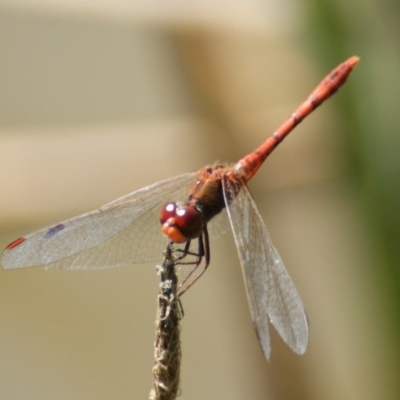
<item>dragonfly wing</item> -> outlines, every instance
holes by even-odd
[[[193,182],[196,172],[182,175],[148,186],[118,199],[96,210],[38,231],[15,241],[8,246],[1,257],[1,265],[6,269],[20,268],[41,265],[48,267],[72,269],[92,269],[112,267],[137,262],[153,261],[162,258],[162,253],[167,242],[160,231],[159,214],[161,205],[168,200],[187,196],[189,185]]]
[[[245,280],[247,293],[254,325],[265,357],[269,359],[271,347],[268,325],[268,317],[282,338],[294,352],[301,354],[305,352],[308,340],[308,324],[305,311],[296,289],[291,281],[277,252],[273,246],[266,228],[248,189],[244,182],[240,188],[227,179],[223,187],[227,209]],[[228,200],[234,197],[229,193],[236,193],[239,188],[238,194],[230,204]]]
[[[225,209],[224,208],[221,212],[211,219],[207,226],[209,234],[210,240],[213,241],[219,238],[229,230],[230,228],[229,220]]]

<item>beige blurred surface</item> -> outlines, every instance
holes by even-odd
[[[144,186],[178,174],[197,169],[216,160],[233,162],[260,144],[329,71],[322,71],[294,38],[304,30],[301,8],[293,2],[263,2],[164,3],[100,2],[20,1],[4,6],[0,15],[0,84],[0,179],[2,186],[0,201],[0,247],[35,229],[87,211]],[[346,123],[335,111],[335,98],[304,122],[277,151],[250,185],[262,216],[306,306],[311,324],[310,347],[302,358],[291,353],[274,331],[272,335],[272,360],[268,364],[262,357],[249,315],[239,263],[230,234],[212,243],[212,263],[206,274],[183,298],[185,317],[182,323],[182,399],[394,399],[391,389],[396,372],[391,370],[390,348],[392,340],[373,275],[364,274],[371,264],[380,262],[373,253],[372,240],[358,205],[360,194],[343,180],[344,162],[340,156],[341,145],[336,136]],[[0,399],[21,399],[146,399],[152,387],[154,324],[158,278],[151,263],[98,272],[60,271],[37,268],[15,271],[0,270]]]

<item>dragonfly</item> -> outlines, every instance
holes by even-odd
[[[51,226],[15,240],[7,246],[1,257],[1,266],[6,269],[40,266],[68,269],[99,269],[158,260],[166,243],[176,245],[178,263],[192,265],[192,272],[181,282],[178,292],[181,296],[206,270],[210,262],[210,240],[223,233],[222,217],[226,216],[233,234],[243,273],[252,319],[264,357],[269,360],[271,350],[269,328],[270,321],[287,345],[297,354],[303,354],[307,348],[309,332],[307,316],[301,300],[272,242],[247,185],[269,155],[300,122],[340,88],[359,61],[358,57],[354,56],[339,65],[327,76],[321,82],[308,97],[280,127],[257,149],[232,165],[216,164],[207,166],[197,171],[180,175],[143,188],[109,203],[96,210]],[[189,255],[194,256],[194,261],[185,261]]]

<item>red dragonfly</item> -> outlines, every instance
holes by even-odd
[[[148,186],[118,199],[96,210],[46,228],[16,240],[7,246],[1,258],[2,268],[11,269],[38,266],[72,269],[99,269],[155,260],[159,259],[166,244],[165,237],[160,234],[160,221],[162,232],[176,248],[178,263],[192,265],[191,273],[182,281],[178,292],[181,296],[205,271],[210,261],[209,231],[212,238],[224,232],[220,223],[223,216],[227,214],[238,252],[244,276],[254,326],[264,355],[268,360],[270,353],[269,319],[284,340],[295,353],[304,354],[308,341],[308,323],[303,305],[268,234],[267,230],[247,187],[247,183],[256,173],[267,157],[288,134],[308,115],[342,86],[360,58],[353,56],[333,70],[317,87],[306,100],[261,146],[235,164],[227,166],[220,164],[205,167],[196,172],[188,173]],[[195,257],[195,261],[184,261],[190,256]],[[167,199],[179,200],[167,203]]]

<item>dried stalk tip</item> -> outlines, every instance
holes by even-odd
[[[168,246],[164,255],[164,260],[162,265],[157,267],[161,278],[159,293],[157,301],[156,333],[155,348],[155,364],[153,368],[154,386],[150,393],[149,400],[173,400],[178,396],[179,388],[180,366],[181,357],[180,338],[180,331],[179,322],[181,318],[181,311],[179,299],[177,295],[177,284],[178,280],[175,271],[175,264],[170,246]]]

